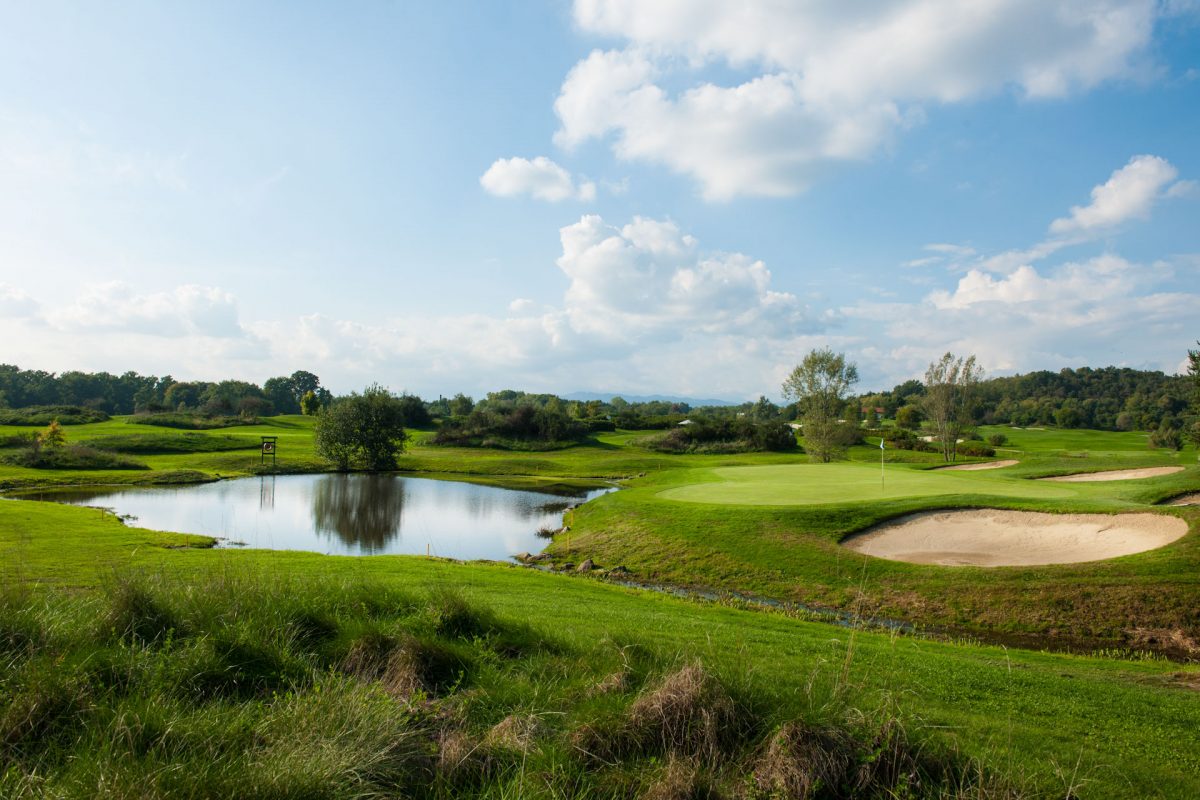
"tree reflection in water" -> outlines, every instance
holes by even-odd
[[[336,474],[319,477],[313,488],[312,515],[315,529],[323,535],[335,535],[347,546],[369,552],[379,552],[399,536],[405,500],[404,480],[388,475],[349,475]]]

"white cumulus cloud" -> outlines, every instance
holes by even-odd
[[[1069,216],[1054,220],[1050,226],[1051,233],[1062,235],[1086,234],[1112,228],[1131,219],[1146,219],[1154,204],[1164,197],[1182,196],[1190,187],[1190,182],[1174,182],[1179,171],[1165,159],[1152,155],[1136,155],[1124,166],[1116,170],[1105,183],[1095,186],[1091,192],[1091,201],[1087,206],[1072,206]]]
[[[569,171],[546,157],[538,156],[531,160],[519,157],[496,160],[480,178],[480,184],[491,194],[506,197],[526,195],[539,199],[555,202],[571,199],[587,202],[595,200],[596,188],[594,182],[583,180],[576,182]]]
[[[554,106],[561,124],[554,141],[564,148],[611,135],[617,156],[661,164],[697,180],[708,199],[726,199],[740,195],[786,196],[803,189],[825,163],[869,157],[905,126],[920,120],[926,104],[962,102],[1011,88],[1031,98],[1056,98],[1141,72],[1156,19],[1164,10],[1153,0],[1097,0],[1093,2],[1047,3],[1036,0],[998,0],[957,4],[931,0],[849,6],[836,0],[788,4],[774,0],[702,1],[576,0],[575,23],[584,31],[624,40],[623,49],[597,50],[571,68]],[[706,77],[714,64],[750,73],[742,82],[723,86]]]
[[[116,331],[164,337],[196,336],[234,338],[243,334],[238,321],[237,303],[233,295],[219,288],[185,284],[169,291],[138,294],[128,283],[108,282],[85,286],[74,299],[47,312],[46,319],[54,327],[68,331]]]

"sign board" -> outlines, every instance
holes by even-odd
[[[276,455],[277,441],[278,437],[274,436],[261,436],[261,448],[260,463],[265,464],[266,456],[270,455],[272,459],[272,466],[274,467],[276,463]]]

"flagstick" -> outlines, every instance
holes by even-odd
[[[881,442],[880,446],[881,454],[881,494],[885,492],[885,481],[884,458],[885,453],[884,440],[881,435]]]

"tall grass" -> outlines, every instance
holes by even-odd
[[[6,590],[0,597],[0,797],[419,797],[863,797],[986,796],[1005,783],[918,730],[915,734],[893,710],[856,710],[823,688],[803,719],[780,714],[779,687],[766,687],[751,674],[720,674],[692,655],[660,652],[640,644],[600,641],[589,647],[567,645],[440,586],[418,594],[366,582],[272,578],[261,573],[225,571],[186,582],[162,577],[113,576],[100,591],[83,594]]]

